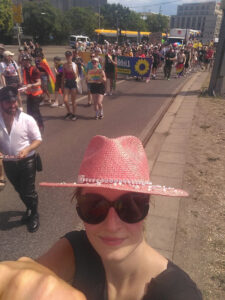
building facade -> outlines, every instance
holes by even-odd
[[[214,42],[218,38],[223,14],[220,8],[220,3],[217,3],[214,1],[210,2],[206,2],[178,5],[177,10],[177,15],[171,16],[170,24],[170,28],[175,28],[190,29],[201,30],[201,41],[205,44],[213,40]]]
[[[50,3],[55,7],[63,11],[66,11],[70,9],[75,6],[80,7],[90,7],[94,9],[96,11],[98,11],[101,6],[105,4],[107,4],[107,0],[50,0]]]

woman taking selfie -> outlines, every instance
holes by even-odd
[[[81,291],[88,300],[201,300],[202,296],[196,285],[185,272],[157,252],[146,243],[144,236],[144,218],[148,215],[150,195],[179,196],[187,196],[186,191],[154,185],[150,181],[148,163],[146,155],[140,140],[133,136],[125,136],[113,139],[102,136],[95,136],[91,140],[85,153],[79,170],[78,183],[41,183],[42,186],[63,187],[77,187],[74,195],[77,199],[76,208],[79,216],[83,222],[85,230],[69,232],[62,238],[46,253],[37,260],[38,264],[28,259],[30,264],[21,269],[21,275],[24,271],[31,282],[33,278],[32,273],[33,267],[38,275],[48,272],[53,272],[57,275],[48,275],[54,277],[55,284],[51,290],[59,290],[62,296],[64,291],[68,299],[82,299],[80,293],[76,298],[72,298],[72,292]],[[12,262],[11,273],[18,267],[19,262]],[[37,283],[32,290],[34,296],[38,295],[35,289],[40,289]],[[4,284],[4,290],[11,290],[12,286]],[[71,283],[75,289],[68,286],[64,281]],[[21,285],[26,286],[26,280],[21,280]]]

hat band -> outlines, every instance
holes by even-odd
[[[121,185],[125,184],[126,185],[130,185],[147,186],[152,186],[152,182],[151,182],[144,180],[136,180],[124,179],[106,178],[88,178],[84,175],[78,175],[78,182],[79,184],[90,183],[95,183],[99,185],[104,184],[108,184]]]

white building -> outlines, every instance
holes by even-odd
[[[210,2],[192,3],[178,5],[177,10],[177,15],[171,16],[170,27],[173,28],[193,29],[200,30],[202,34],[201,35],[201,39],[203,43],[207,43],[218,38],[223,14],[220,8],[220,3],[217,3],[214,1]]]

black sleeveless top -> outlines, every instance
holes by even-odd
[[[74,251],[76,269],[73,286],[84,293],[87,299],[88,300],[107,300],[107,289],[105,271],[101,259],[90,243],[84,230],[80,231],[73,231],[68,233],[64,236],[70,243]],[[202,296],[196,285],[186,273],[170,261],[168,263],[167,269],[151,280],[148,285],[147,292],[141,300],[203,300]]]

